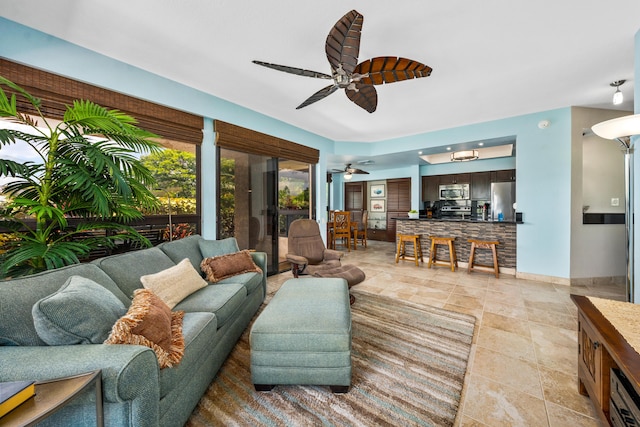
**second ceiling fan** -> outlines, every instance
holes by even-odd
[[[327,37],[325,48],[327,58],[331,66],[331,75],[309,70],[259,61],[252,61],[256,64],[288,73],[310,77],[333,80],[332,84],[318,91],[299,105],[297,109],[305,107],[326,97],[341,88],[345,90],[347,97],[353,102],[370,113],[374,112],[377,107],[377,92],[374,85],[394,82],[429,76],[432,71],[431,67],[410,59],[390,56],[372,58],[358,64],[361,31],[363,23],[363,16],[354,9],[343,16],[333,27]]]

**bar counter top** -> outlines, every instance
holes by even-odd
[[[469,222],[473,223],[494,224],[522,224],[522,221],[502,221],[484,220],[470,219],[448,218],[429,218],[422,216],[418,218],[400,217],[396,217],[392,219],[398,220],[421,221],[428,221],[451,222]]]
[[[454,245],[457,256],[459,262],[466,266],[469,258],[471,244],[468,239],[494,240],[499,242],[497,249],[499,268],[507,269],[506,273],[515,274],[516,268],[516,249],[517,241],[516,237],[517,227],[522,222],[508,221],[487,221],[467,219],[441,218],[422,218],[396,217],[396,233],[401,234],[419,234],[425,260],[425,264],[430,250],[431,240],[428,236],[449,237],[455,237]],[[486,250],[476,251],[476,259],[482,264],[492,265],[491,251]],[[439,250],[438,258],[442,257]],[[442,255],[446,255],[446,249]]]

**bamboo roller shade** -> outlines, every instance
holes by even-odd
[[[214,124],[216,133],[216,145],[225,148],[237,151],[298,161],[311,164],[316,164],[319,160],[319,150],[276,137],[245,128],[218,120],[214,120]]]
[[[62,119],[67,105],[71,105],[74,100],[89,100],[108,109],[116,109],[135,117],[138,121],[138,126],[148,131],[155,133],[163,138],[195,144],[202,144],[203,117],[181,111],[102,88],[0,58],[0,75],[10,80],[20,86],[32,95],[43,100],[41,109],[44,115],[53,119]],[[36,113],[28,102],[18,97],[18,107],[20,111]]]

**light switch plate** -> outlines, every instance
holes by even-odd
[[[619,206],[619,198],[611,198],[611,206]]]

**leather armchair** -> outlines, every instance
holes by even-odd
[[[335,250],[327,249],[321,237],[319,226],[314,220],[306,219],[298,219],[291,223],[288,234],[288,251],[286,258],[292,265],[292,271],[295,278],[301,275],[312,275],[316,277],[330,277],[344,278],[350,287],[365,280],[365,272],[353,265],[341,265],[342,252]],[[355,299],[351,296],[352,304]]]
[[[300,274],[308,274],[312,275],[317,272],[322,270],[334,268],[342,266],[340,260],[344,254],[339,251],[326,248],[321,236],[319,227],[316,221],[308,219],[298,219],[291,223],[288,234],[288,252],[286,256],[287,260],[292,264],[292,271],[295,278]]]

